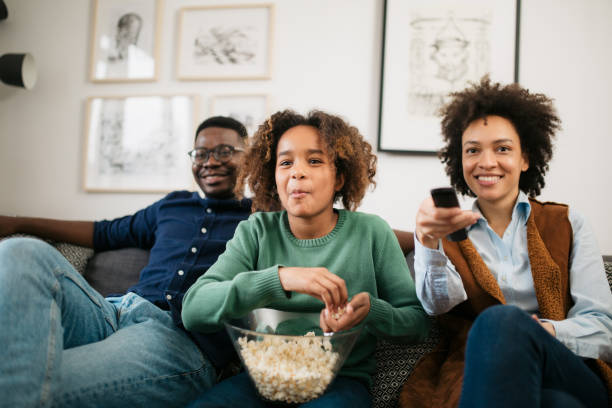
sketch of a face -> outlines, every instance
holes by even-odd
[[[452,18],[450,18],[448,23],[438,35],[432,46],[434,50],[431,55],[431,59],[438,65],[438,71],[435,76],[452,84],[465,76],[468,70],[468,54],[467,47],[469,43],[461,32]]]
[[[115,53],[109,56],[109,61],[122,61],[127,59],[129,45],[136,45],[142,25],[142,18],[138,15],[134,13],[126,13],[118,20],[117,27],[117,31],[115,37]]]
[[[218,64],[242,64],[250,62],[256,55],[255,50],[256,46],[255,42],[249,34],[251,27],[213,27],[207,31],[197,36],[194,41],[194,57],[202,61],[211,60]]]

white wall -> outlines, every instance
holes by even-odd
[[[159,198],[159,194],[117,194],[85,193],[81,188],[81,155],[85,123],[85,100],[90,96],[172,93],[198,93],[201,97],[200,118],[207,116],[208,98],[215,93],[268,93],[271,97],[272,111],[289,106],[303,112],[315,107],[340,114],[359,128],[372,144],[376,145],[378,113],[382,16],[382,0],[277,0],[274,45],[274,68],[272,80],[262,81],[208,81],[180,82],[175,80],[174,63],[176,45],[178,10],[186,5],[235,4],[236,0],[165,0],[161,49],[162,62],[159,82],[139,84],[95,84],[88,82],[92,1],[76,0],[5,0],[10,12],[9,19],[0,23],[0,53],[28,51],[34,55],[39,69],[39,80],[32,92],[0,85],[0,213],[75,219],[111,218],[132,212]],[[612,44],[612,3],[608,0],[522,0],[520,82],[533,91],[542,92],[554,98],[563,122],[563,129],[558,135],[554,157],[541,198],[566,202],[587,215],[596,231],[603,254],[612,254],[612,215],[610,209],[612,184],[609,180],[612,157]],[[449,184],[437,158],[379,153],[378,187],[365,198],[361,210],[381,214],[394,228],[413,229],[416,208],[432,186]]]

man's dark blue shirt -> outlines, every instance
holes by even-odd
[[[163,309],[170,310],[176,324],[182,327],[181,315],[182,299],[187,290],[216,260],[225,249],[227,241],[231,239],[239,222],[247,218],[251,211],[251,202],[248,198],[241,201],[201,198],[197,192],[176,191],[151,205],[129,216],[94,223],[94,250],[100,251],[130,247],[135,247],[150,250],[148,265],[141,271],[139,282],[128,290],[135,293],[152,302]],[[212,362],[219,368],[225,365],[233,355],[232,347],[224,331],[214,334],[206,335],[190,333]]]

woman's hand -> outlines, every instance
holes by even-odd
[[[346,306],[343,312],[326,308],[321,311],[320,318],[320,326],[324,332],[336,332],[350,329],[363,321],[368,314],[370,309],[370,298],[368,292],[363,292],[356,294]]]
[[[334,310],[341,306],[345,305],[348,299],[348,294],[345,282],[342,278],[330,272],[327,268],[321,267],[279,267],[279,276],[281,284],[284,290],[302,293],[312,296],[324,302],[327,309]]]
[[[537,322],[548,332],[554,337],[556,337],[556,331],[554,327],[554,325],[549,322],[544,322],[540,320],[536,314],[533,314],[531,317]]]
[[[459,229],[468,227],[473,224],[480,218],[479,214],[473,212],[468,210],[462,210],[458,207],[450,208],[435,207],[432,197],[430,196],[422,202],[417,213],[416,222],[415,233],[420,243],[429,248],[434,249],[438,248],[438,240]]]

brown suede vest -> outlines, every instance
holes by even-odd
[[[441,340],[435,349],[421,359],[404,385],[400,395],[400,407],[456,407],[459,401],[463,376],[465,348],[469,329],[476,316],[488,307],[497,304],[505,304],[505,300],[497,282],[469,239],[458,243],[443,240],[444,252],[460,274],[468,299],[437,319],[441,330]],[[573,233],[568,217],[568,209],[565,205],[553,203],[541,203],[530,198],[531,214],[527,223],[527,237],[529,257],[540,316],[552,320],[563,320],[572,305],[569,287],[569,259],[571,251]],[[612,396],[612,365],[600,360],[596,360],[597,372],[607,385],[608,395]],[[609,404],[612,408],[612,397]]]

